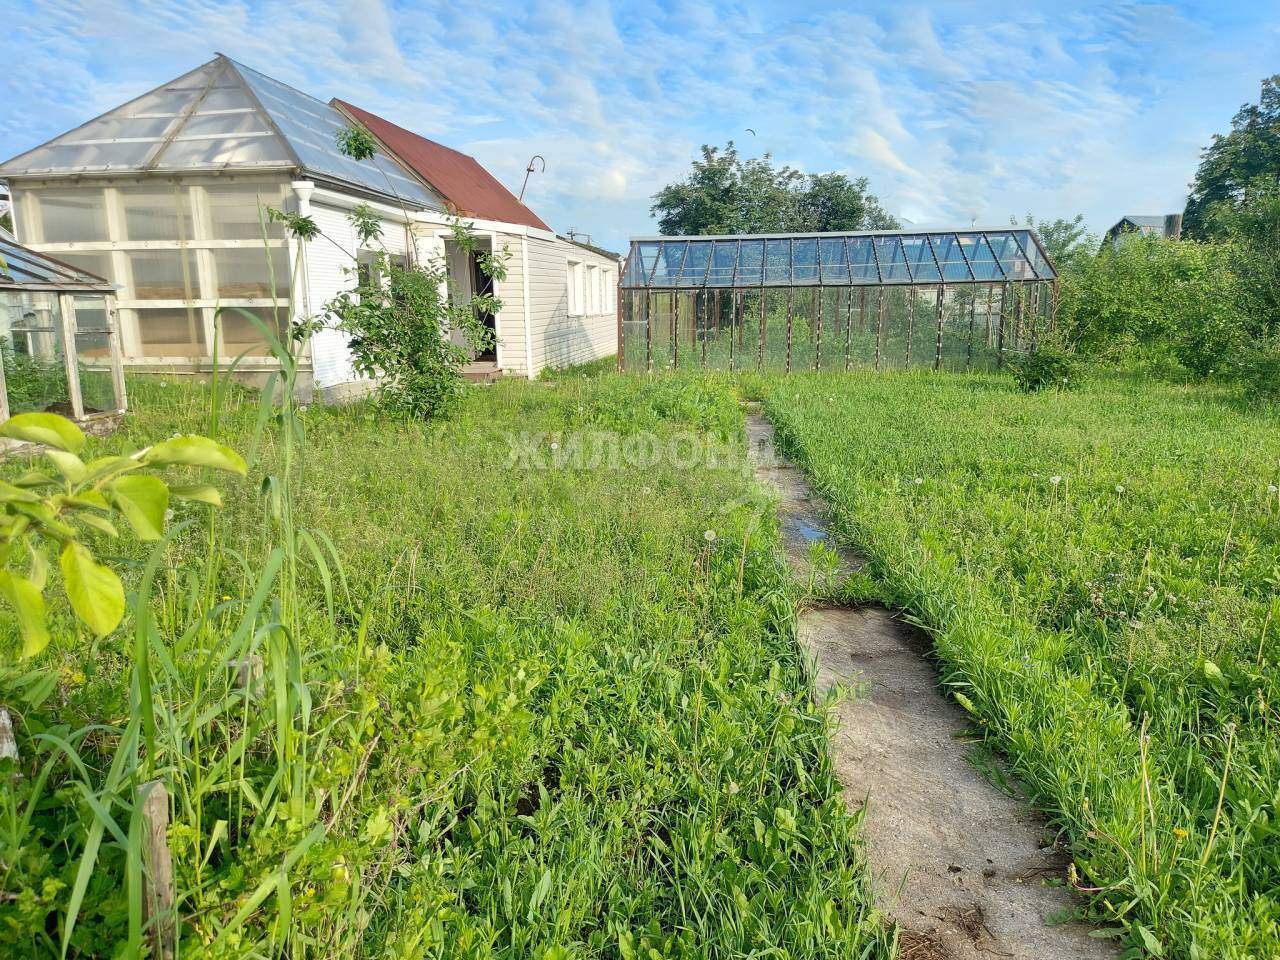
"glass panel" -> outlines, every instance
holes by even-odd
[[[908,328],[911,291],[908,288],[885,289],[884,297],[885,301],[884,321],[880,334],[880,367],[885,368],[900,368],[906,365],[907,359]]]
[[[738,257],[737,276],[737,285],[759,284],[762,279],[764,248],[764,241],[757,241],[743,240],[740,245]]]
[[[780,371],[786,369],[788,346],[787,326],[788,301],[796,296],[792,288],[775,288],[765,290],[766,304],[766,316],[763,365],[765,370]],[[770,246],[776,242],[790,244],[786,241],[769,241]]]
[[[124,239],[138,241],[172,241],[187,240],[193,238],[193,231],[189,189],[178,185],[159,184],[152,186],[121,187],[119,192],[124,218]]]
[[[650,299],[651,346],[650,353],[653,370],[669,369],[672,364],[672,332],[674,317],[674,308],[675,294],[670,291],[654,292]]]
[[[796,239],[792,241],[793,253],[793,275],[795,283],[814,283],[818,280],[817,259],[817,239]]]
[[[268,262],[268,247],[213,250],[217,297],[229,299],[242,299],[253,298],[270,299],[274,296],[278,299],[287,299],[290,293],[291,281],[287,249],[282,247],[271,248]]]
[[[851,292],[847,286],[816,290],[821,305],[820,318],[820,337],[816,347],[816,362],[819,369],[844,369],[844,353],[846,310],[847,297]]]
[[[851,365],[871,366],[875,359],[877,336],[877,291],[864,288],[849,292],[855,296],[849,323],[848,338]]]
[[[1008,279],[1013,280],[1035,279],[1034,269],[1023,254],[1017,241],[1011,232],[987,233],[988,240]]]
[[[976,280],[1003,280],[1003,275],[991,249],[985,238],[980,234],[960,235],[958,241],[967,257]]]
[[[998,356],[997,348],[999,323],[1000,293],[994,286],[978,287],[977,312],[974,325],[972,368],[976,370],[991,370],[996,368]]]
[[[44,190],[29,194],[35,198],[41,225],[40,240],[47,243],[60,242],[81,242],[104,241],[108,239],[105,211],[105,196],[102,188],[61,188]]]
[[[105,252],[58,252],[56,259],[89,273],[105,279],[111,282],[115,282],[112,272],[112,258],[110,254]]]
[[[624,290],[622,295],[623,311],[623,368],[629,371],[642,371],[646,369],[646,323],[644,315],[644,304],[647,294],[644,290]]]
[[[409,177],[394,163],[380,155],[369,160],[357,161],[342,154],[336,146],[336,136],[348,123],[333,107],[240,64],[235,67],[304,165],[314,172],[335,177],[384,195],[388,193],[388,179],[396,192],[406,203],[439,209],[440,203],[424,186]]]
[[[171,300],[191,299],[199,295],[199,286],[195,267],[189,252],[176,250],[133,251],[127,254],[133,280],[133,294],[136,299]]]
[[[273,135],[264,118],[254,111],[206,114],[199,113],[189,118],[175,138],[175,142],[208,137],[217,135],[221,136],[254,133],[269,136]]]
[[[194,308],[148,308],[135,311],[143,357],[202,358],[208,356],[201,310]]]
[[[942,265],[943,277],[946,281],[966,281],[972,279],[970,272],[966,264],[960,244],[955,234],[932,235],[930,239],[938,262]]]
[[[660,248],[651,281],[651,285],[657,287],[670,286],[674,285],[679,275],[680,268],[688,244],[684,241],[670,242],[663,241]]]
[[[905,294],[909,336],[907,343],[907,362],[909,366],[932,367],[936,357],[937,319],[937,287],[914,287]]]
[[[223,110],[235,110],[239,109],[256,111],[248,97],[241,89],[234,87],[219,87],[209,91],[200,104],[196,116],[204,115]]]
[[[969,358],[971,325],[974,329],[974,337],[978,336],[974,311],[978,300],[984,293],[983,288],[971,284],[949,289],[944,304],[942,350],[942,368],[954,371],[966,370]]]
[[[111,370],[111,345],[108,318],[105,299],[101,297],[75,297],[76,323],[75,343],[78,372],[84,412],[89,414],[114,410],[117,406]]]
[[[0,343],[11,414],[29,411],[49,411],[71,416],[62,337],[62,325],[56,297],[50,292],[7,294],[0,316]]]
[[[261,239],[263,235],[262,222],[266,221],[266,236],[275,239],[284,238],[283,225],[266,220],[265,210],[259,210],[268,206],[278,207],[282,204],[283,184],[268,182],[212,184],[204,187],[212,239],[223,240]]]
[[[765,282],[771,284],[789,284],[791,280],[790,248],[792,241],[785,239],[767,240],[765,256]]]
[[[883,282],[887,283],[896,282],[909,282],[911,278],[908,272],[902,246],[898,237],[894,236],[874,238],[875,248],[881,271]]]
[[[708,285],[731,285],[734,281],[735,269],[738,252],[738,241],[718,241],[714,244],[711,262],[706,281]]]
[[[863,283],[878,284],[880,280],[875,258],[872,238],[848,238],[848,256],[851,266],[851,280],[855,283]]]
[[[287,164],[290,158],[282,143],[273,135],[242,135],[214,139],[176,140],[166,147],[157,164],[157,169],[183,169],[194,165],[214,167],[255,164],[266,165]]]
[[[250,317],[255,318],[268,329],[273,331],[282,341],[286,334],[289,310],[287,304],[282,304],[278,307],[240,308],[223,308],[217,313],[215,322],[219,325],[219,348],[223,359],[232,359],[242,354],[254,357],[270,356],[270,348],[262,329]]]
[[[689,242],[687,250],[679,277],[679,285],[685,286],[694,285],[700,286],[704,283],[710,258],[711,248],[711,242]]]
[[[835,239],[822,239],[819,244],[819,253],[821,264],[821,277],[823,283],[844,284],[849,282],[849,268],[845,258],[845,241],[842,237]]]
[[[924,236],[907,236],[901,238],[905,256],[910,268],[912,279],[918,283],[937,282],[941,278],[927,240]]]
[[[792,323],[791,370],[809,370],[814,369],[818,331],[817,322],[817,308],[819,288],[798,289],[794,293]],[[812,241],[815,255],[816,258],[816,241]],[[798,247],[801,241],[796,241],[794,246]],[[816,275],[816,263],[814,269]]]
[[[1055,275],[1029,231],[1022,231],[1017,234],[1023,250],[1031,262],[1036,274],[1042,279],[1052,279]]]

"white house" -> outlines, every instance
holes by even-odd
[[[247,351],[239,369],[260,375],[275,366],[257,327],[239,313],[218,308],[239,307],[284,332],[289,319],[316,315],[336,292],[355,284],[354,267],[373,251],[361,250],[347,214],[366,203],[382,218],[383,246],[393,254],[446,257],[458,295],[468,297],[480,281],[474,262],[447,240],[455,214],[465,221],[484,247],[508,251],[507,276],[495,291],[503,308],[491,321],[498,339],[495,355],[476,358],[472,374],[535,376],[541,369],[606,357],[616,351],[618,257],[559,237],[471,159],[340,101],[322,102],[221,55],[188,73],[0,166],[12,194],[16,237],[25,245],[117,283],[121,346],[128,369],[196,375],[212,368],[215,341],[222,364]],[[328,329],[312,337],[302,374],[325,394],[338,395],[363,386],[352,369],[345,336]],[[323,234],[305,243],[288,236],[279,224],[261,222],[263,205],[308,214]],[[341,153],[335,141],[342,128],[363,125],[381,146],[376,157],[359,162]]]

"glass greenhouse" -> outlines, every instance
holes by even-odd
[[[120,348],[115,323],[115,289],[110,282],[0,237],[0,397],[0,421],[21,412],[55,412],[81,421],[125,411],[125,395]]]
[[[302,211],[316,187],[339,191],[352,205],[366,200],[399,210],[444,209],[435,193],[382,153],[357,161],[340,152],[335,138],[349,124],[333,107],[221,55],[213,60],[81,126],[0,165],[0,179],[8,180],[13,193],[16,236],[27,246],[117,283],[123,354],[131,366],[199,370],[215,359],[225,362],[243,355],[242,370],[272,363],[259,323],[282,333],[307,278],[298,269],[297,245],[277,223],[264,222],[264,207]]]
[[[913,232],[890,231],[781,235],[635,238],[631,243],[621,287],[619,366],[648,370],[687,365],[735,369],[803,369],[911,366],[956,369],[1000,367],[1008,351],[1025,352],[1055,320],[1057,274],[1033,230],[1008,229]]]

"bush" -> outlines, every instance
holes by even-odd
[[[1080,352],[1104,361],[1118,361],[1139,353],[1163,352],[1199,379],[1220,371],[1250,338],[1250,323],[1239,307],[1238,282],[1229,245],[1130,236],[1114,248],[1107,246],[1096,258],[1079,260],[1074,269],[1064,274],[1058,322],[1066,340]]]
[[[1059,345],[1051,343],[1040,343],[1026,356],[1010,359],[1009,364],[1016,383],[1021,390],[1028,393],[1048,389],[1070,389],[1080,381],[1080,365],[1073,354]]]

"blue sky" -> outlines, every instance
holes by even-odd
[[[1257,99],[1260,78],[1280,70],[1280,3],[1055,3],[1036,0],[926,3],[682,2],[619,4],[549,0],[504,4],[307,0],[0,0],[6,26],[0,33],[0,154],[12,156],[205,61],[218,50],[325,100],[335,94],[475,156],[516,192],[531,154],[545,155],[548,171],[533,176],[526,199],[558,231],[575,228],[620,251],[628,235],[655,232],[648,210],[652,193],[686,171],[700,144],[735,140],[745,153],[763,153],[807,171],[866,175],[889,211],[918,224],[1001,224],[1012,215],[1050,217],[1083,213],[1095,230],[1126,214],[1180,210],[1201,149],[1243,102]]]

